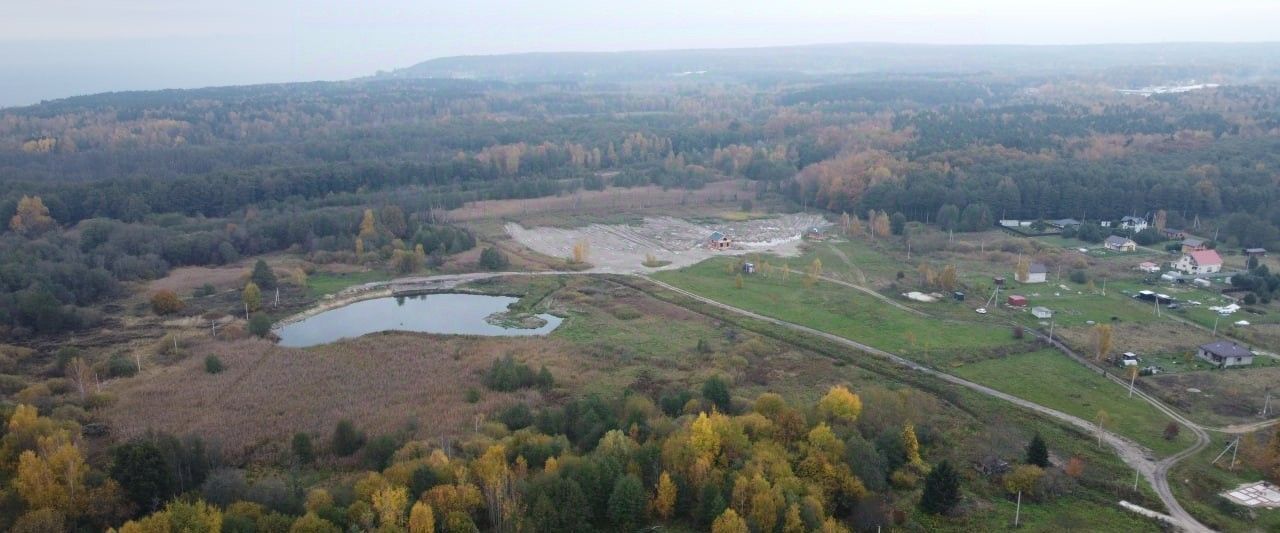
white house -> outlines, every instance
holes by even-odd
[[[1048,270],[1047,266],[1042,263],[1032,263],[1029,265],[1027,279],[1022,281],[1022,283],[1043,283],[1047,281],[1047,276]]]
[[[1132,252],[1136,250],[1137,243],[1131,239],[1118,236],[1110,236],[1105,239],[1104,244],[1105,248],[1115,251],[1128,252]]]
[[[1172,264],[1173,269],[1188,275],[1209,274],[1220,272],[1222,267],[1222,259],[1216,251],[1212,250],[1203,250],[1201,251],[1193,251],[1185,254],[1178,260]]]
[[[1151,273],[1157,273],[1161,271],[1161,269],[1159,265],[1153,262],[1143,262],[1139,264],[1138,269],[1144,272]]]
[[[1120,221],[1119,227],[1122,229],[1138,232],[1145,230],[1148,226],[1147,222],[1144,218],[1131,216],[1124,216]]]

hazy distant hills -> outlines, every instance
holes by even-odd
[[[469,78],[527,82],[550,81],[636,81],[695,76],[739,78],[784,75],[826,75],[883,72],[912,73],[934,72],[941,73],[990,72],[1012,74],[1046,74],[1120,70],[1131,73],[1146,73],[1157,78],[1223,75],[1238,79],[1280,76],[1280,43],[1185,43],[1049,46],[991,45],[961,46],[859,43],[759,48],[605,52],[560,52],[448,57],[430,60],[382,74],[378,77],[405,78]]]

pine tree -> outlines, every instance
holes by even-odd
[[[920,502],[920,508],[926,512],[934,514],[944,514],[950,512],[960,501],[959,479],[949,462],[944,460],[926,476],[925,485]]]
[[[1039,433],[1036,433],[1026,449],[1026,463],[1043,468],[1050,467],[1047,445]]]
[[[276,288],[278,280],[274,272],[263,259],[259,259],[255,264],[250,278],[261,290],[272,290]]]
[[[615,484],[609,497],[607,513],[611,524],[618,526],[621,530],[628,531],[641,523],[644,518],[645,497],[642,483],[633,475],[628,474],[619,478]]]

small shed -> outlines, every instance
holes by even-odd
[[[1132,352],[1126,352],[1122,354],[1121,361],[1122,366],[1137,366],[1140,361],[1136,354]]]
[[[732,244],[732,239],[730,238],[722,232],[718,231],[714,231],[709,236],[707,240],[707,244],[710,249],[717,250],[722,250],[729,249]]]
[[[1038,306],[1031,309],[1032,314],[1037,318],[1042,319],[1050,319],[1053,315],[1053,311],[1046,307]]]
[[[1194,285],[1205,288],[1209,287],[1213,284],[1210,280],[1203,278],[1196,278],[1191,281]]]
[[[1252,257],[1256,257],[1261,258],[1266,257],[1267,253],[1266,249],[1262,248],[1247,248],[1243,250],[1243,255],[1247,258]]]
[[[994,285],[998,287],[1002,287],[1005,286],[1006,279],[1003,277],[994,277],[993,280]]]
[[[1151,262],[1143,262],[1139,264],[1138,269],[1141,271],[1149,273],[1156,273],[1161,271],[1160,267],[1157,263]]]
[[[1025,307],[1028,305],[1028,301],[1025,296],[1017,295],[1010,295],[1007,299],[1007,305],[1014,307]]]
[[[964,292],[959,291],[955,291],[954,293],[953,291],[953,297],[955,301],[964,301],[966,296]]]
[[[742,272],[746,274],[754,274],[756,271],[756,267],[754,263],[748,262],[744,262],[742,266]]]
[[[809,227],[804,234],[804,238],[807,240],[818,241],[826,240],[827,235],[823,228],[817,227]]]

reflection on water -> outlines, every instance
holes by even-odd
[[[396,330],[431,333],[494,336],[515,336],[544,335],[555,329],[562,322],[561,318],[545,314],[537,316],[547,321],[544,326],[534,329],[505,328],[488,323],[485,318],[494,313],[505,311],[518,298],[499,296],[464,294],[429,294],[429,295],[389,297],[362,301],[330,310],[284,326],[274,332],[281,338],[279,345],[291,347],[307,347],[376,332]]]

